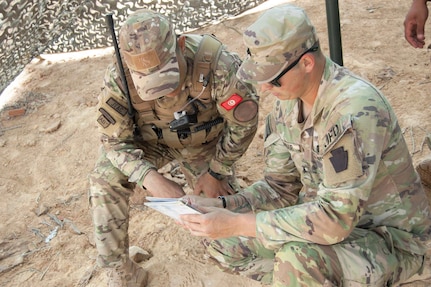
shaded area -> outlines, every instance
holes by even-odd
[[[200,27],[228,17],[237,15],[266,1],[263,0],[248,0],[234,1],[222,0],[214,1],[206,0],[202,1],[196,0],[183,1],[179,0],[142,0],[138,1],[90,0],[78,1],[80,0],[60,1],[50,0],[46,1],[32,0],[13,0],[0,2],[0,94],[32,59],[43,53],[60,53],[86,50],[111,46],[109,35],[106,30],[104,15],[108,13],[113,13],[116,27],[120,26],[130,11],[144,8],[156,10],[169,17],[174,24],[178,32],[183,32]]]

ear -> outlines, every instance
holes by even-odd
[[[316,63],[316,59],[314,54],[310,53],[308,53],[304,55],[302,59],[303,59],[303,64],[305,68],[305,69],[307,72],[312,71]]]
[[[180,35],[182,36],[179,36],[177,40],[178,46],[179,46],[182,53],[184,54],[185,52],[185,47],[186,49],[185,45],[186,37],[184,35]]]

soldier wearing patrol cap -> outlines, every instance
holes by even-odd
[[[139,10],[129,16],[119,31],[119,42],[128,88],[121,82],[120,63],[114,63],[108,67],[104,80],[104,88],[100,96],[97,111],[97,124],[102,135],[100,155],[94,170],[90,175],[90,201],[94,226],[99,266],[113,268],[109,286],[145,286],[146,272],[131,261],[128,255],[128,200],[136,185],[143,187],[154,197],[180,197],[185,194],[181,186],[158,173],[159,168],[174,160],[178,162],[194,194],[204,194],[208,197],[216,197],[238,192],[238,186],[234,179],[234,163],[243,155],[256,133],[258,118],[258,98],[252,85],[241,82],[235,76],[241,62],[237,54],[229,52],[217,39],[210,35],[196,35],[190,34],[177,36],[171,23],[163,16],[150,10]],[[134,112],[134,118],[129,117],[127,90],[129,90],[130,102]]]
[[[414,0],[411,4],[410,8],[405,17],[404,24],[404,32],[405,38],[412,47],[417,48],[423,48],[425,44],[425,39],[424,30],[426,22],[428,18],[428,12],[429,14],[427,3],[430,0]],[[417,164],[416,168],[421,178],[422,182],[427,188],[431,188],[431,156],[427,156],[426,158],[421,161]],[[431,150],[431,132],[426,134],[425,141]]]
[[[396,286],[423,269],[426,249],[425,242],[430,236],[430,208],[395,114],[385,96],[370,83],[335,63],[321,52],[314,27],[302,9],[291,5],[282,5],[267,10],[242,34],[249,53],[237,74],[240,79],[258,85],[261,93],[270,94],[278,98],[266,122],[265,146],[266,164],[264,178],[236,194],[225,197],[225,209],[217,199],[186,196],[196,207],[217,206],[204,215],[181,215],[182,223],[192,234],[216,239],[207,243],[209,253],[225,269],[274,286]]]

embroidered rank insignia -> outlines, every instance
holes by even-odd
[[[243,99],[242,97],[235,93],[236,94],[233,94],[225,101],[221,103],[221,106],[225,109],[229,111],[230,110],[237,106]]]

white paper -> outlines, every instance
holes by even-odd
[[[180,221],[179,215],[184,214],[201,214],[201,212],[186,204],[178,198],[167,198],[145,197],[149,201],[143,204],[166,215],[172,218],[177,221]]]

